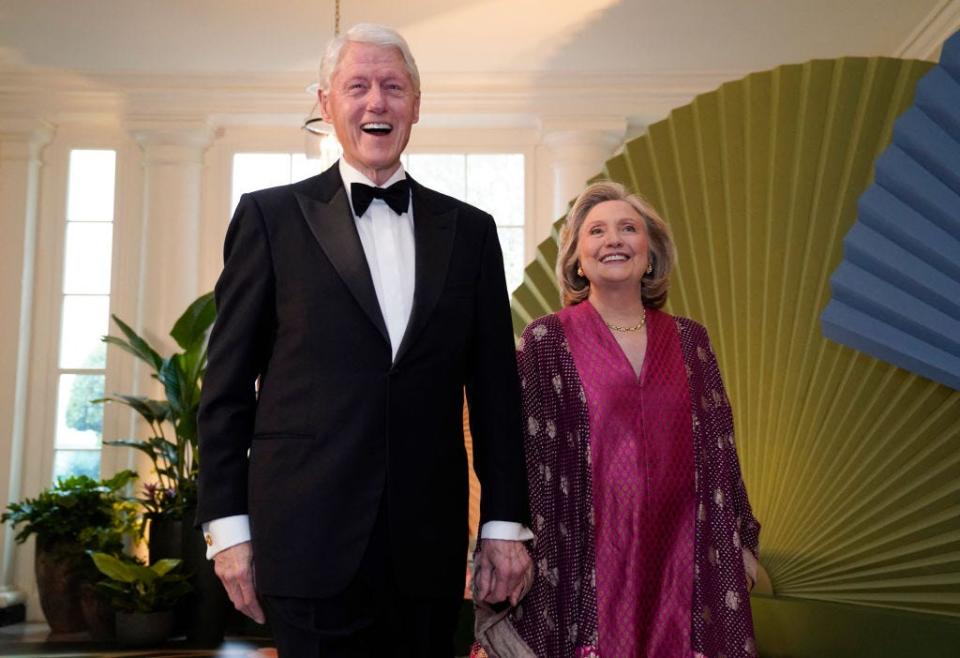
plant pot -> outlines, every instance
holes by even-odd
[[[183,553],[183,521],[167,519],[151,519],[149,529],[148,549],[149,555],[149,562],[152,564],[162,559],[182,559]]]
[[[96,588],[92,583],[84,582],[80,588],[80,602],[83,617],[92,640],[97,641],[108,641],[115,638],[115,612],[108,599],[97,592]]]
[[[53,634],[83,632],[87,627],[80,604],[80,587],[81,579],[76,560],[69,557],[70,551],[62,545],[41,547],[38,542],[35,553],[35,572],[41,608]]]
[[[161,644],[169,638],[174,626],[174,614],[172,610],[147,613],[117,611],[115,620],[116,636],[118,643],[128,646],[144,646]]]
[[[149,563],[153,564],[162,559],[183,559],[183,532],[184,522],[179,519],[162,518],[150,520],[148,539],[148,547]],[[188,625],[190,611],[186,608],[186,600],[181,600],[174,608],[175,618],[174,635],[185,635]],[[183,569],[190,571],[185,564]]]
[[[186,629],[187,639],[196,646],[208,648],[218,646],[223,642],[228,613],[233,607],[222,584],[214,571],[213,561],[206,558],[206,545],[202,532],[191,525],[195,514],[195,508],[188,508],[185,513],[183,524],[183,558],[185,570],[193,574],[191,582],[195,590],[185,598],[187,625]]]

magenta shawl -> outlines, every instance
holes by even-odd
[[[526,419],[525,447],[530,491],[536,577],[533,589],[512,614],[510,620],[537,655],[546,658],[571,658],[594,655],[604,651],[598,627],[598,605],[594,494],[591,459],[591,417],[585,390],[568,342],[566,329],[590,328],[590,319],[582,316],[596,311],[581,305],[538,319],[527,328],[517,347]],[[678,339],[686,376],[694,464],[692,510],[686,511],[693,516],[692,593],[689,603],[689,650],[708,657],[751,657],[756,655],[740,545],[757,555],[759,527],[747,499],[734,446],[732,415],[705,328],[690,320],[659,314],[649,347],[671,332]],[[623,658],[616,653],[605,653],[602,658]],[[649,631],[651,619],[640,625]],[[639,638],[641,648],[648,638]]]

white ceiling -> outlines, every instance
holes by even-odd
[[[941,42],[960,26],[960,0],[548,0],[341,0],[343,28],[364,20],[392,25],[408,38],[421,70],[424,90],[423,123],[434,128],[543,128],[545,122],[574,120],[581,128],[587,117],[599,126],[626,124],[633,133],[722,82],[787,63],[845,56],[935,57]],[[115,122],[155,118],[196,121],[215,126],[300,125],[312,101],[304,89],[314,81],[320,53],[333,33],[335,0],[0,0],[0,120],[89,121]]]
[[[342,0],[342,25],[369,20],[394,25],[408,38],[425,78],[431,73],[635,73],[749,71],[816,58],[849,55],[898,55],[936,14],[955,7],[958,0],[577,0]],[[0,0],[0,69],[41,68],[89,73],[182,74],[236,75],[305,72],[314,70],[320,51],[333,32],[334,0]]]

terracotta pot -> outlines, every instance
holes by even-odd
[[[53,633],[77,633],[87,629],[80,603],[80,586],[81,580],[75,559],[65,558],[62,545],[57,551],[52,547],[41,547],[38,542],[35,554],[35,574],[42,611]]]
[[[173,629],[175,617],[173,611],[165,611],[149,613],[125,612],[117,611],[116,616],[116,638],[119,643],[129,646],[159,645],[168,639]]]
[[[82,613],[92,640],[97,641],[108,641],[115,638],[115,613],[108,599],[99,593],[93,583],[85,582],[80,585],[80,601]]]

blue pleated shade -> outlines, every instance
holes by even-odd
[[[857,219],[845,238],[843,259],[831,277],[832,297],[821,318],[825,337],[960,391],[960,31],[943,46],[941,61],[917,85],[914,103],[895,123],[892,142],[875,163],[875,179],[859,200]]]

